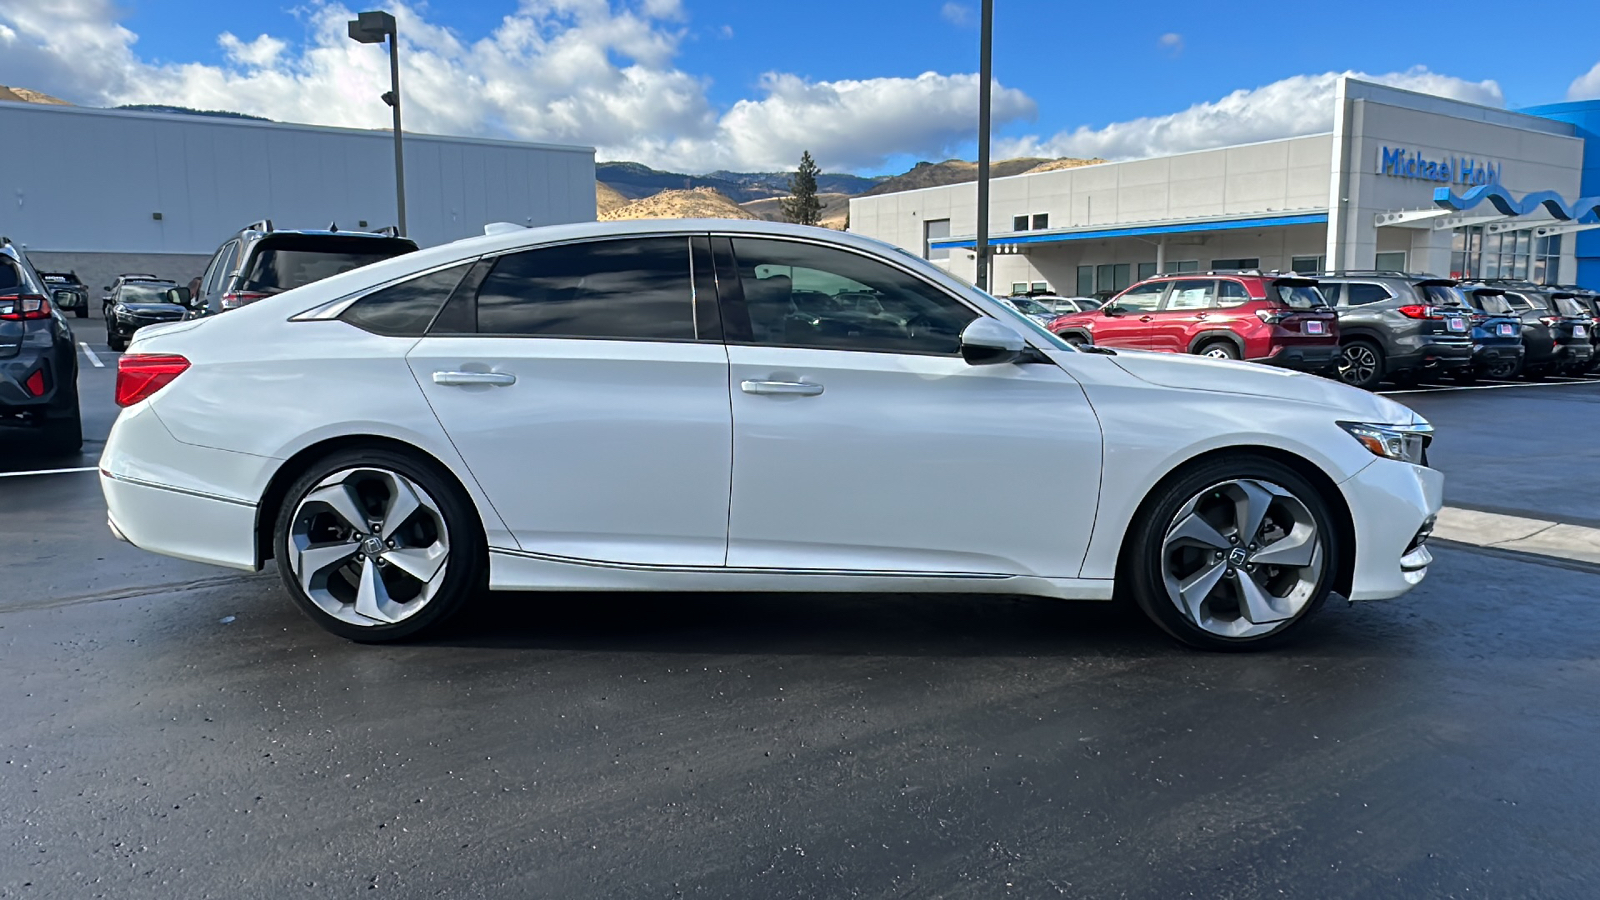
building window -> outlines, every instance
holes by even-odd
[[[1291,262],[1291,270],[1296,273],[1303,274],[1312,274],[1325,271],[1325,256],[1318,255],[1316,256],[1293,256]]]
[[[1215,271],[1224,270],[1258,269],[1260,264],[1259,258],[1232,258],[1230,259],[1212,259],[1211,264],[1211,270]]]
[[[1011,295],[1018,295],[1026,293],[1028,286],[1026,282],[1013,282],[1011,286]]]
[[[1029,224],[1029,217],[1026,215],[1013,216],[1013,226],[1012,230],[1018,232],[1028,230]]]
[[[1090,266],[1078,266],[1076,272],[1076,295],[1086,297],[1094,294],[1094,268]]]
[[[1375,257],[1375,270],[1382,271],[1406,272],[1407,263],[1407,253],[1403,251],[1378,252]]]
[[[924,258],[931,261],[949,259],[950,251],[948,247],[933,248],[931,241],[945,238],[950,235],[950,219],[939,220],[925,220],[924,225]]]
[[[1122,291],[1131,285],[1131,264],[1105,264],[1097,266],[1096,273],[1096,293],[1109,295]]]
[[[1038,293],[1044,293],[1050,291],[1047,282],[1032,282],[1031,287],[1031,291]]]
[[[1198,260],[1188,260],[1184,261],[1177,261],[1170,264],[1168,269],[1167,274],[1174,274],[1193,273],[1199,271],[1199,265]]]
[[[1032,214],[1032,230],[1043,230],[1048,229],[1048,214]]]
[[[1542,284],[1560,284],[1560,259],[1562,251],[1562,234],[1534,238],[1535,246],[1533,264],[1533,281]]]
[[[1137,280],[1142,281],[1157,274],[1156,269],[1156,263],[1139,263],[1137,267]]]

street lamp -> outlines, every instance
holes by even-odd
[[[980,73],[978,156],[976,262],[976,284],[982,290],[989,290],[989,211],[992,54],[993,0],[981,0]]]
[[[400,235],[407,234],[400,94],[396,19],[385,11],[368,11],[359,13],[357,18],[348,22],[348,34],[354,41],[367,44],[381,43],[388,39],[391,71],[391,90],[383,94],[381,99],[392,108],[398,221],[397,225]]]

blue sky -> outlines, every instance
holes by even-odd
[[[977,0],[822,0],[793,4],[690,0],[484,0],[414,4],[409,8],[438,58],[419,78],[419,128],[596,144],[605,158],[625,154],[655,164],[685,166],[712,154],[720,164],[769,165],[816,133],[826,168],[893,169],[916,157],[971,153],[961,131],[971,112],[947,102],[922,128],[884,116],[886,109],[946,100],[977,67]],[[1600,93],[1600,49],[1549,36],[1600,34],[1600,3],[1548,2],[1519,17],[1503,2],[1287,4],[1238,0],[1225,4],[997,0],[995,76],[1012,94],[998,102],[1002,151],[1134,155],[1220,141],[1198,120],[1232,116],[1243,138],[1313,129],[1317,118],[1294,114],[1296,96],[1316,105],[1327,82],[1296,80],[1344,71],[1396,76],[1403,85],[1514,108]],[[141,100],[223,105],[282,118],[371,127],[381,123],[380,111],[328,102],[299,106],[268,94],[271,85],[337,91],[346,80],[334,66],[360,62],[362,79],[382,72],[330,34],[343,9],[311,0],[241,4],[180,0],[54,0],[46,11],[37,0],[0,0],[0,44],[32,41],[46,63],[0,52],[0,82],[57,91],[77,102]],[[611,64],[615,93],[633,90],[632,106],[614,101],[590,64],[554,59],[543,46],[484,67],[470,45],[508,33],[505,17],[536,24],[545,42],[571,27]],[[107,38],[107,53],[124,53],[122,65],[84,74],[50,68],[51,34],[97,26],[127,31]],[[1208,103],[1202,114],[1129,132],[1100,129],[1181,112]],[[813,88],[861,81],[847,110]],[[493,83],[529,81],[524,100],[490,97]],[[735,128],[787,132],[764,143],[729,138]],[[1491,52],[1501,45],[1537,48],[1530,55]],[[1229,94],[1280,86],[1227,104]],[[947,80],[905,85],[927,71]],[[642,45],[648,62],[630,73]]]

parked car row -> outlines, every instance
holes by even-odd
[[[1408,384],[1429,376],[1446,376],[1462,381],[1582,374],[1598,366],[1596,321],[1600,316],[1600,295],[1577,288],[1555,288],[1517,281],[1466,282],[1430,275],[1389,271],[1339,271],[1311,275],[1250,270],[1160,275],[1139,282],[1109,299],[1101,309],[1057,315],[1046,327],[1071,343],[1179,353],[1252,361],[1326,375],[1368,390],[1386,381]]]
[[[67,286],[52,292],[44,277],[35,270],[22,250],[0,236],[0,425],[27,429],[37,435],[39,447],[49,453],[73,453],[82,447],[82,432],[77,390],[77,349],[69,326],[57,306],[80,298]]]

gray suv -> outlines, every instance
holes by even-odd
[[[0,236],[0,427],[6,432],[25,429],[34,439],[29,447],[47,454],[74,454],[82,447],[82,432],[77,389],[77,350],[71,330],[58,307],[69,299],[67,290],[52,292],[19,248]]]
[[[276,230],[269,219],[245,227],[219,247],[198,280],[191,316],[219,313],[362,266],[418,250],[415,242],[388,232],[339,231],[335,225],[326,230]]]
[[[1347,384],[1371,390],[1386,378],[1404,384],[1414,382],[1426,373],[1452,375],[1471,364],[1473,355],[1472,320],[1473,312],[1458,289],[1456,280],[1429,275],[1384,271],[1347,271],[1316,274],[1322,293],[1338,314],[1340,345],[1338,377]]]

